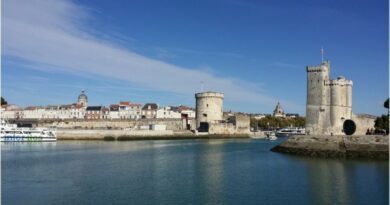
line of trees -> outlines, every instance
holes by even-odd
[[[278,129],[291,126],[294,127],[304,127],[305,125],[305,119],[304,117],[286,118],[275,117],[269,116],[264,117],[264,118],[257,120],[255,118],[251,118],[250,122],[253,129],[270,130]]]
[[[384,102],[384,106],[387,110],[387,114],[383,115],[379,117],[375,120],[375,129],[377,133],[384,131],[385,131],[388,136],[389,132],[389,98]]]

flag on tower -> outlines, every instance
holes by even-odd
[[[320,53],[321,51],[321,57],[323,63],[323,61],[324,49],[321,47]]]

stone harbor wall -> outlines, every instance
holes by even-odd
[[[235,126],[231,123],[211,123],[209,129],[209,134],[235,134],[236,132]]]
[[[164,130],[119,130],[97,129],[90,130],[78,129],[58,129],[56,133],[58,140],[106,140],[111,141],[116,140],[120,141],[133,140],[165,140],[188,139],[225,139],[244,138],[248,138],[248,135],[242,135],[220,134],[213,134],[197,135],[191,131],[185,130],[180,131]]]
[[[54,126],[60,129],[108,129],[112,130],[121,129],[130,129],[135,130],[139,129],[144,130],[151,124],[166,125],[166,130],[184,130],[186,126],[183,126],[183,119],[143,119],[141,120],[70,120],[51,122],[39,122],[37,127],[47,127]]]
[[[320,136],[300,135],[289,137],[286,141],[271,149],[272,151],[285,153],[315,157],[330,157],[353,158],[387,159],[389,159],[389,136],[368,135],[352,136]]]
[[[237,115],[230,117],[227,122],[220,122],[210,123],[209,132],[209,134],[221,134],[236,135],[234,134],[243,135],[249,135],[250,133],[250,119],[248,116],[242,115]]]
[[[352,119],[356,124],[356,130],[354,134],[355,135],[365,135],[367,131],[367,129],[374,129],[375,125],[375,120],[376,118],[372,116],[360,115],[353,115]]]

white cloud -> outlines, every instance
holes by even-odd
[[[219,77],[203,70],[188,69],[145,57],[127,49],[93,36],[86,22],[92,18],[87,8],[79,6],[68,0],[4,0],[3,5],[2,27],[3,35],[3,56],[16,57],[32,63],[41,70],[66,72],[74,74],[90,74],[108,78],[125,80],[149,88],[181,94],[187,93],[194,93],[199,90],[200,81],[207,82],[207,89],[225,93],[226,100],[247,103],[256,103],[260,105],[274,105],[277,100],[261,93],[262,91],[255,85],[249,85],[238,79],[231,79]]]

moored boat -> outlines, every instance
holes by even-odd
[[[18,126],[14,124],[10,124],[3,122],[1,124],[0,141],[3,142],[35,142],[56,141],[57,139],[55,131],[56,130],[53,130],[45,128],[22,128],[16,127]]]
[[[279,137],[288,137],[294,135],[303,135],[307,134],[305,132],[305,128],[284,128],[282,129],[281,129],[276,132],[276,136]]]

